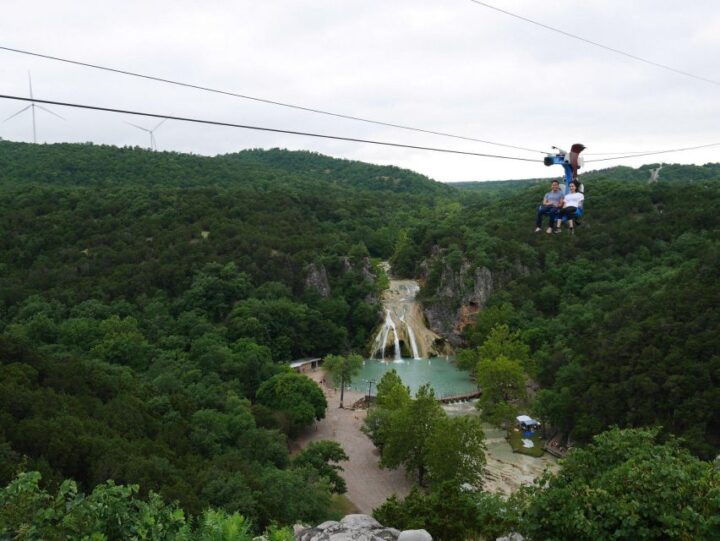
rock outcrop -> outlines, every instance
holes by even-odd
[[[305,269],[306,273],[305,284],[305,290],[313,290],[322,297],[326,298],[331,295],[331,290],[326,269],[322,264],[310,263]]]
[[[509,270],[493,271],[485,267],[473,267],[467,262],[463,262],[457,270],[442,262],[442,251],[435,249],[431,258],[422,265],[426,278],[430,273],[430,268],[442,268],[434,284],[426,284],[426,288],[434,286],[434,291],[423,291],[424,312],[431,329],[448,340],[453,347],[463,346],[462,332],[464,328],[475,321],[477,313],[485,308],[491,295],[513,279],[528,274],[528,269],[519,263]]]
[[[432,541],[430,534],[424,530],[410,530],[402,532],[394,528],[382,526],[378,521],[368,515],[354,514],[346,516],[339,521],[327,521],[313,528],[307,528],[296,531],[295,539],[299,541]]]

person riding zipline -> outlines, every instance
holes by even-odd
[[[541,206],[537,207],[536,225],[535,232],[542,231],[542,219],[546,214],[550,221],[547,233],[560,232],[561,221],[568,220],[572,231],[574,226],[580,225],[580,218],[583,213],[581,200],[584,199],[584,186],[578,180],[578,171],[584,164],[584,159],[580,155],[586,148],[582,143],[573,143],[569,152],[557,147],[552,147],[557,152],[548,154],[543,161],[546,166],[557,165],[562,165],[564,170],[564,188],[560,188],[560,182],[553,180],[551,192],[546,193]],[[568,210],[564,213],[560,211],[564,206],[564,196],[569,196],[573,203],[567,205]]]
[[[567,161],[570,163],[572,170],[572,181],[577,182],[577,175],[578,169],[584,165],[584,159],[579,155],[586,147],[582,144],[576,143],[571,146],[570,152],[566,156]]]
[[[557,147],[552,147],[557,150],[557,154],[548,154],[543,161],[546,166],[550,166],[556,164],[562,165],[565,171],[565,186],[564,193],[569,192],[569,186],[571,182],[577,182],[578,170],[584,166],[584,158],[579,154],[587,148],[582,143],[576,143],[571,146],[570,153]],[[580,183],[580,192],[584,193],[584,187]]]

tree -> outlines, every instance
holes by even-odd
[[[390,260],[393,270],[398,276],[413,276],[417,264],[420,257],[419,251],[412,241],[407,232],[403,231],[398,236],[395,247],[395,251]]]
[[[56,494],[51,494],[38,486],[42,478],[38,472],[20,473],[7,487],[0,488],[0,537],[11,539],[41,539],[51,541],[62,541],[68,539],[144,539],[162,541],[214,541],[219,539],[237,541],[251,541],[254,537],[252,522],[237,513],[230,514],[221,510],[207,509],[193,522],[174,504],[166,504],[160,496],[151,491],[145,499],[138,496],[138,485],[117,485],[111,481],[99,485],[88,495],[79,491],[74,481],[66,480],[60,484]],[[294,537],[289,529],[270,528],[265,534],[270,541],[291,541]]]
[[[186,291],[180,303],[185,310],[200,309],[206,312],[213,320],[217,321],[223,318],[228,314],[234,303],[246,297],[251,288],[250,277],[246,274],[238,271],[235,263],[228,263],[224,265],[215,262],[204,265],[202,269],[195,274],[191,288]]]
[[[290,435],[295,435],[303,428],[324,417],[327,403],[320,387],[312,380],[306,376],[293,372],[285,372],[274,376],[263,383],[257,391],[257,402],[282,413],[288,418]]]
[[[562,539],[593,540],[600,539],[667,540],[716,539],[720,530],[720,472],[709,463],[698,460],[682,449],[675,440],[659,443],[659,429],[614,429],[595,436],[592,445],[574,450],[567,456],[559,473],[546,475],[516,497],[521,507],[521,533],[533,539]]]
[[[494,539],[513,530],[517,522],[512,509],[504,498],[495,494],[471,491],[465,489],[453,481],[433,485],[428,492],[415,486],[404,500],[400,500],[395,496],[388,498],[383,504],[373,511],[373,516],[383,524],[390,524],[399,529],[426,529],[436,541],[453,541],[465,539]]]
[[[536,371],[532,365],[529,347],[522,340],[519,332],[512,332],[506,324],[501,324],[493,327],[478,348],[461,350],[458,363],[460,367],[469,370],[476,370],[478,361],[485,360],[493,360],[503,356],[518,361],[528,373]]]
[[[486,462],[485,453],[484,433],[479,418],[475,416],[463,416],[459,417],[442,419],[436,425],[435,430],[430,439],[427,454],[427,463],[428,477],[432,483],[440,483],[448,481],[453,481],[459,484],[468,484],[478,488],[482,482],[482,476]]]
[[[245,396],[253,401],[260,385],[278,372],[278,367],[272,363],[271,351],[268,347],[259,345],[248,339],[240,339],[229,346],[235,355],[232,364],[222,366],[221,370],[225,375],[236,377],[239,381],[244,391]]]
[[[423,484],[427,467],[428,454],[431,440],[438,425],[446,415],[439,403],[435,398],[433,389],[427,383],[418,390],[416,398],[403,408],[398,410],[392,415],[390,425],[387,429],[384,445],[381,452],[381,466],[393,468],[402,465],[409,471],[417,474],[419,484]]]
[[[480,359],[488,359],[493,360],[503,356],[516,361],[528,372],[532,372],[530,369],[530,352],[529,348],[522,340],[519,332],[512,332],[506,324],[494,326],[486,339],[478,349],[478,354]]]
[[[476,379],[482,391],[478,406],[482,411],[483,418],[497,425],[505,425],[513,416],[515,409],[512,402],[524,399],[526,395],[525,386],[526,377],[520,364],[516,361],[501,356],[493,360],[487,359],[481,360],[478,364],[476,372]]]
[[[344,407],[343,403],[345,386],[351,383],[353,378],[359,373],[362,367],[363,359],[360,355],[353,354],[346,357],[335,355],[329,355],[324,359],[323,368],[330,377],[334,384],[340,386],[340,408]]]
[[[292,462],[293,467],[312,467],[320,476],[325,478],[330,484],[332,491],[339,494],[345,493],[347,489],[345,481],[339,474],[344,469],[337,463],[350,459],[341,446],[336,441],[320,441],[312,442],[295,457]]]
[[[409,404],[411,400],[409,387],[403,384],[402,380],[396,370],[392,369],[384,374],[377,385],[376,406],[392,410],[397,410]]]

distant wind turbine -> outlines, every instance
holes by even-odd
[[[44,107],[31,101],[31,104],[21,109],[4,120],[3,122],[6,122],[27,110],[30,109],[32,114],[33,138],[33,142],[37,144],[36,116],[35,109],[40,109],[57,117],[65,121],[63,117]],[[29,90],[31,100],[34,100],[32,85],[31,75],[28,70]]]
[[[126,123],[134,127],[146,132],[150,134],[150,149],[156,151],[157,149],[156,139],[155,138],[154,133],[162,124],[169,119],[165,118],[159,122],[154,128],[150,129],[128,122]]]

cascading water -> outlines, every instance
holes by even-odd
[[[415,336],[412,326],[406,324],[404,317],[402,317],[401,320],[406,326],[412,350],[413,358],[416,360],[422,359],[420,358],[419,353]]]
[[[403,350],[406,356],[411,356],[415,359],[421,359],[448,353],[449,349],[444,341],[436,334],[427,328],[421,306],[416,300],[416,296],[420,288],[418,283],[413,280],[398,280],[390,279],[389,287],[383,294],[383,304],[386,314],[384,323],[380,328],[373,342],[372,356],[381,360],[388,354],[394,353],[394,357],[396,361],[402,360]],[[393,336],[390,341],[391,331]]]
[[[400,361],[402,358],[400,343],[400,339],[397,327],[391,315],[390,310],[386,310],[386,317],[385,322],[375,341],[375,351],[378,355],[378,359],[384,359],[385,351],[389,334],[392,330],[394,343],[394,354],[395,360]]]

